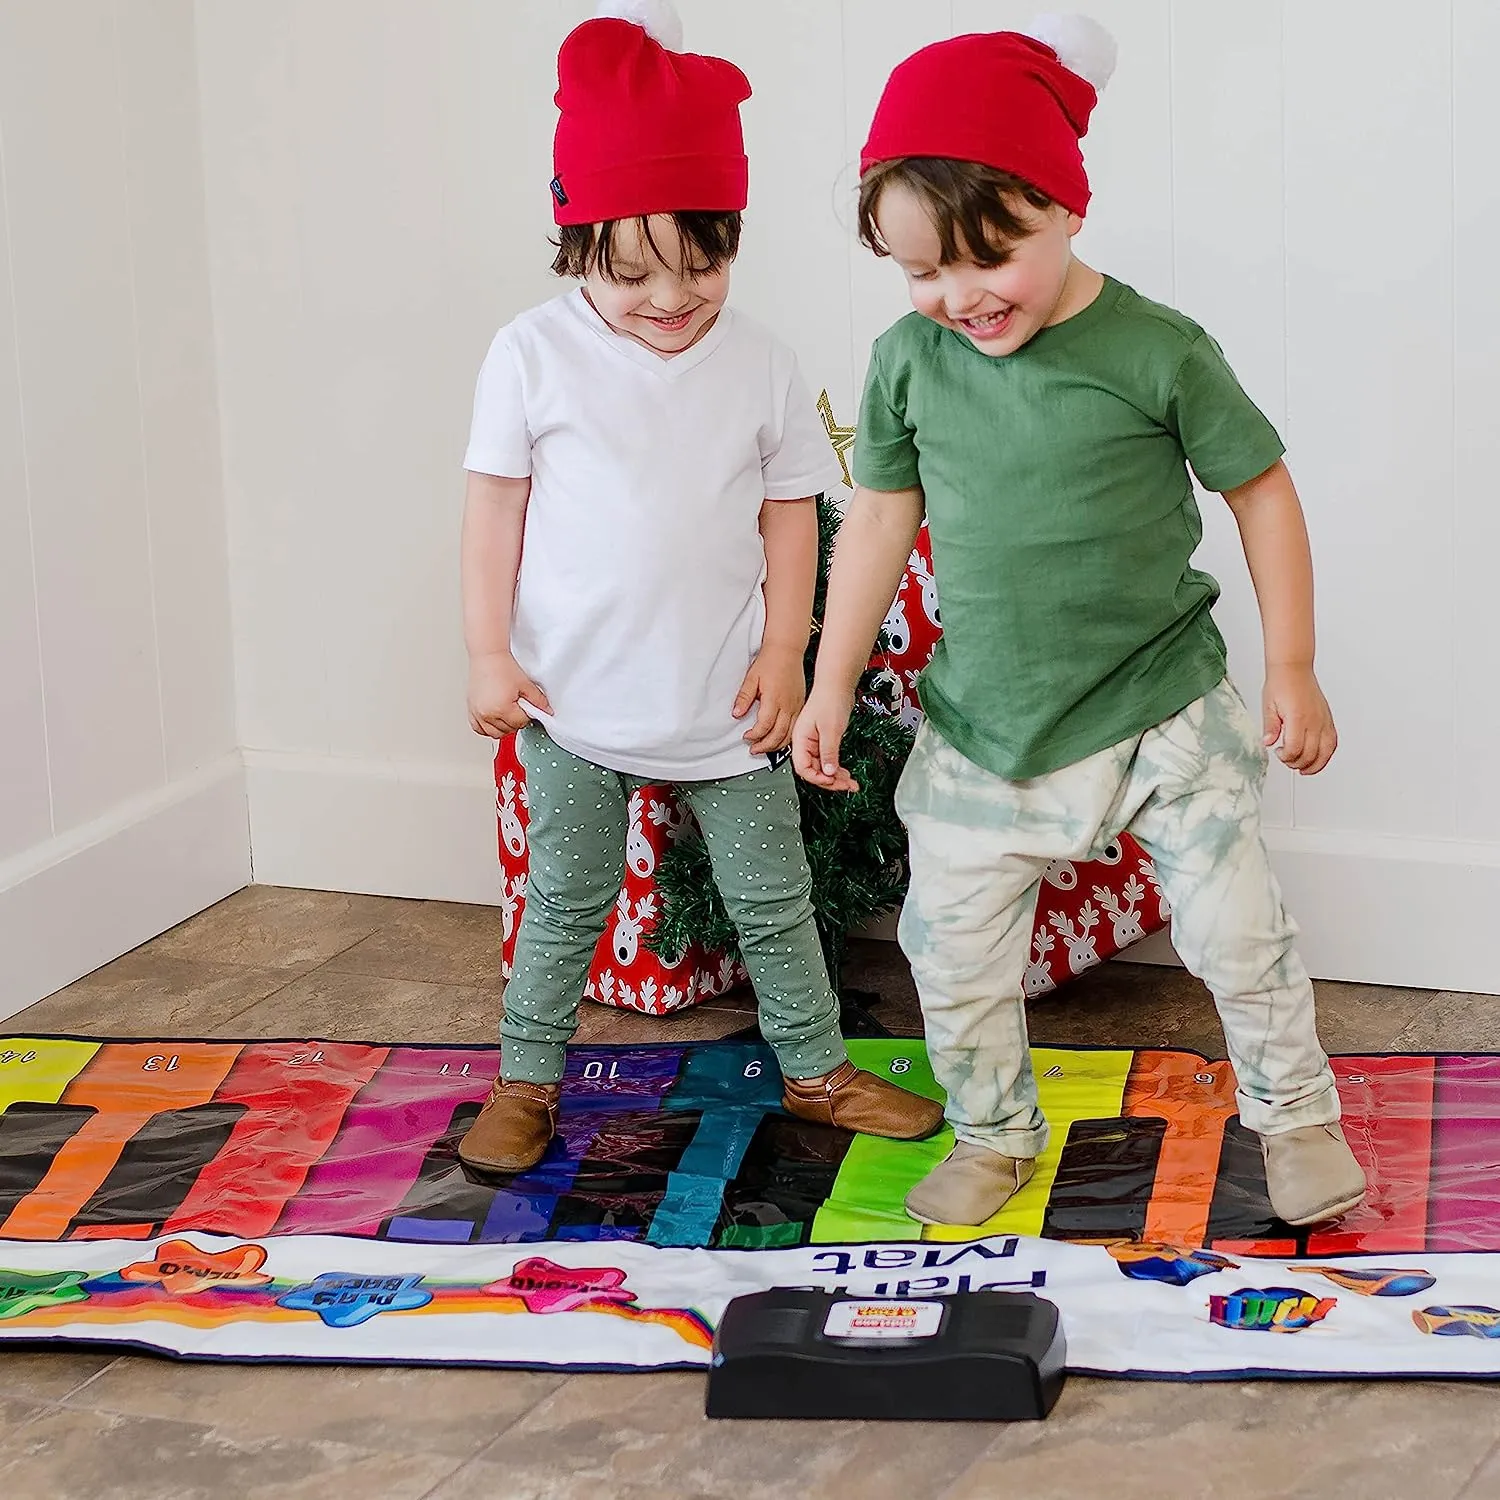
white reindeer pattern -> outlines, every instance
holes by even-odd
[[[914,549],[909,558],[908,565],[910,571],[920,588],[924,613],[933,626],[941,628],[941,615],[935,577],[918,550]]]
[[[519,875],[513,878],[502,879],[501,898],[503,941],[508,944],[514,935],[526,893],[527,879],[526,875]]]
[[[1172,909],[1154,866],[1149,859],[1143,858],[1139,862],[1140,871],[1156,894],[1158,905],[1158,915],[1161,922],[1165,923],[1170,920]]]
[[[518,785],[515,775],[508,772],[502,777],[498,791],[497,810],[502,840],[508,853],[516,859],[525,854],[526,846],[524,829],[517,810]]]
[[[629,802],[629,821],[627,833],[626,861],[629,869],[637,878],[648,879],[653,875],[656,867],[656,854],[643,828],[644,809],[642,793],[638,791],[631,794]]]
[[[666,833],[669,842],[676,844],[691,830],[693,820],[691,812],[684,807],[676,806],[663,799],[650,799],[647,815],[648,820]]]
[[[646,924],[655,917],[657,910],[656,896],[650,893],[632,904],[627,891],[622,890],[617,900],[617,912],[612,943],[616,963],[622,968],[630,968],[636,961]],[[621,992],[623,998],[624,988],[622,984]]]
[[[1122,949],[1144,938],[1145,933],[1138,906],[1146,894],[1146,886],[1132,874],[1122,889],[1124,906],[1107,887],[1097,886],[1093,887],[1093,896],[1110,916],[1116,948]]]
[[[1034,998],[1055,988],[1056,984],[1051,971],[1051,961],[1049,956],[1056,946],[1056,938],[1044,926],[1033,933],[1033,956],[1025,971],[1023,978],[1023,992],[1027,998]]]
[[[924,719],[924,715],[916,698],[917,684],[921,674],[916,671],[905,671],[907,692],[902,695],[898,718],[903,727],[913,732],[919,729]]]
[[[893,655],[901,656],[911,648],[911,630],[906,611],[906,600],[898,595],[883,621],[882,629],[889,641],[889,648]]]
[[[1085,901],[1078,914],[1077,925],[1059,910],[1048,913],[1049,923],[1063,939],[1068,951],[1070,971],[1077,975],[1098,964],[1097,938],[1092,934],[1100,919],[1100,913],[1090,901]]]

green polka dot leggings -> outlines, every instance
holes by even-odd
[[[520,731],[517,748],[526,776],[530,821],[528,890],[501,1022],[502,1074],[506,1079],[545,1083],[560,1081],[594,951],[624,881],[629,795],[650,782],[600,767],[564,751],[536,723]],[[679,783],[675,789],[695,814],[705,839],[715,879],[740,938],[741,951],[758,995],[760,1027],[787,1078],[807,1078],[827,1073],[847,1059],[838,1013],[815,928],[809,871],[801,838],[799,801],[789,761],[777,767],[726,779]]]

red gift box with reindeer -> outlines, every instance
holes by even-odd
[[[694,826],[690,813],[667,787],[645,787],[630,797],[625,880],[591,964],[585,995],[601,1003],[651,1014],[666,1014],[723,994],[748,978],[735,957],[712,952],[695,945],[672,963],[649,950],[644,942],[659,911],[661,899],[653,879],[661,854]],[[495,764],[502,886],[502,971],[510,977],[529,866],[526,842],[528,815],[524,771],[517,758],[514,736],[508,736],[499,743]]]
[[[1023,979],[1027,997],[1043,995],[1166,926],[1171,912],[1150,859],[1129,835],[1121,835],[1098,859],[1086,862],[1057,861],[1046,869],[1040,888],[1032,939],[1032,957]]]
[[[1048,868],[1041,885],[1025,986],[1029,997],[1043,994],[1166,926],[1170,911],[1149,858],[1129,835],[1121,835],[1097,861],[1056,863]],[[931,659],[941,633],[941,617],[928,531],[921,529],[896,598],[883,624],[888,648],[878,660],[877,682],[905,725],[915,730],[924,717],[917,696],[917,680]]]
[[[735,957],[693,947],[672,964],[647,949],[644,940],[661,906],[654,879],[657,862],[668,847],[693,827],[691,815],[668,787],[647,787],[631,796],[625,880],[591,966],[585,995],[602,1003],[652,1014],[665,1014],[717,996],[748,979]],[[1028,996],[1042,995],[1165,926],[1170,912],[1150,861],[1136,842],[1124,834],[1096,861],[1050,865],[1041,884],[1025,987]],[[902,722],[914,729],[923,720],[915,686],[941,635],[941,619],[928,536],[923,528],[884,626],[889,646],[872,664]],[[495,763],[502,877],[503,973],[510,975],[528,870],[525,832],[528,820],[524,774],[511,736],[500,742]]]

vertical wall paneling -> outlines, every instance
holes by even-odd
[[[1438,837],[1454,836],[1455,694],[1452,84],[1451,5],[1431,5],[1418,25],[1350,25],[1348,8],[1329,0],[1301,0],[1286,8],[1285,48],[1288,323],[1288,424],[1309,506],[1322,592],[1320,662],[1327,690],[1338,707],[1343,744],[1335,769],[1295,788],[1298,826]]]
[[[52,830],[43,680],[41,670],[32,542],[31,500],[26,463],[23,412],[16,347],[14,291],[4,167],[5,141],[0,130],[0,722],[6,729],[0,736],[0,861],[46,839]]]
[[[0,955],[0,1018],[107,961],[245,884],[250,873],[245,777],[239,754],[199,101],[193,0],[80,0],[67,6],[0,5]]]
[[[1500,176],[1497,172],[1494,61],[1500,54],[1500,9],[1485,0],[1454,0],[1452,122],[1454,207],[1454,505],[1453,568],[1454,638],[1450,647],[1455,683],[1457,776],[1453,783],[1458,835],[1466,839],[1500,842],[1500,777],[1495,774],[1500,737],[1500,633],[1495,614],[1495,572],[1500,553],[1500,506],[1496,502],[1496,477],[1500,472],[1500,429],[1495,419],[1497,389],[1500,385],[1500,300],[1496,296],[1493,248],[1500,236]],[[1425,175],[1413,181],[1402,195],[1418,209],[1419,223],[1425,226],[1438,210],[1429,200],[1429,183]]]
[[[150,529],[167,779],[191,772],[235,749],[234,690],[225,525],[198,104],[198,76],[190,9],[180,0],[114,0],[122,134],[126,158],[141,415],[141,440]]]
[[[1172,5],[1172,149],[1175,304],[1214,335],[1247,390],[1288,440],[1286,390],[1285,195],[1281,74],[1283,4],[1276,0],[1243,13],[1236,24],[1234,47],[1223,45],[1223,16],[1213,9],[1180,2]],[[1251,704],[1256,703],[1264,667],[1259,613],[1234,520],[1216,495],[1201,500],[1206,528],[1201,562],[1218,577],[1225,591],[1216,614],[1230,647],[1231,670]],[[1284,827],[1292,821],[1291,773],[1274,766],[1266,788],[1267,821]],[[1298,454],[1289,454],[1295,476]]]
[[[150,535],[142,457],[141,415],[126,177],[111,0],[83,0],[66,7],[0,7],[0,129],[3,133],[19,372],[25,416],[26,457],[55,825],[66,829],[103,813],[120,799],[163,784],[165,769]]]

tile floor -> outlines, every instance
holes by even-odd
[[[1182,1385],[1073,1379],[1048,1423],[1005,1428],[949,1424],[708,1424],[702,1416],[702,1378],[176,1364],[138,1356],[0,1352],[0,1498],[12,1500],[274,1500],[314,1496],[449,1500],[695,1500],[810,1495],[818,1500],[1019,1497],[1029,1500],[1238,1500],[1242,1497],[1374,1500],[1500,1497],[1500,1426],[1495,1389],[1484,1385],[1332,1382]],[[487,1042],[502,1003],[494,969],[498,914],[488,909],[253,887],[26,1011],[9,1024],[46,1032]],[[1197,1048],[1218,1056],[1218,1028],[1207,994],[1182,972],[1114,962],[1032,1008],[1037,1041]],[[1325,983],[1318,992],[1328,1049],[1500,1050],[1500,999]],[[586,1005],[581,1038],[596,1042],[716,1037],[746,1025],[747,1001],[739,995],[665,1022]],[[881,995],[875,1014],[895,1032],[919,1032],[918,1010],[900,953],[889,943],[857,944],[849,981]]]

